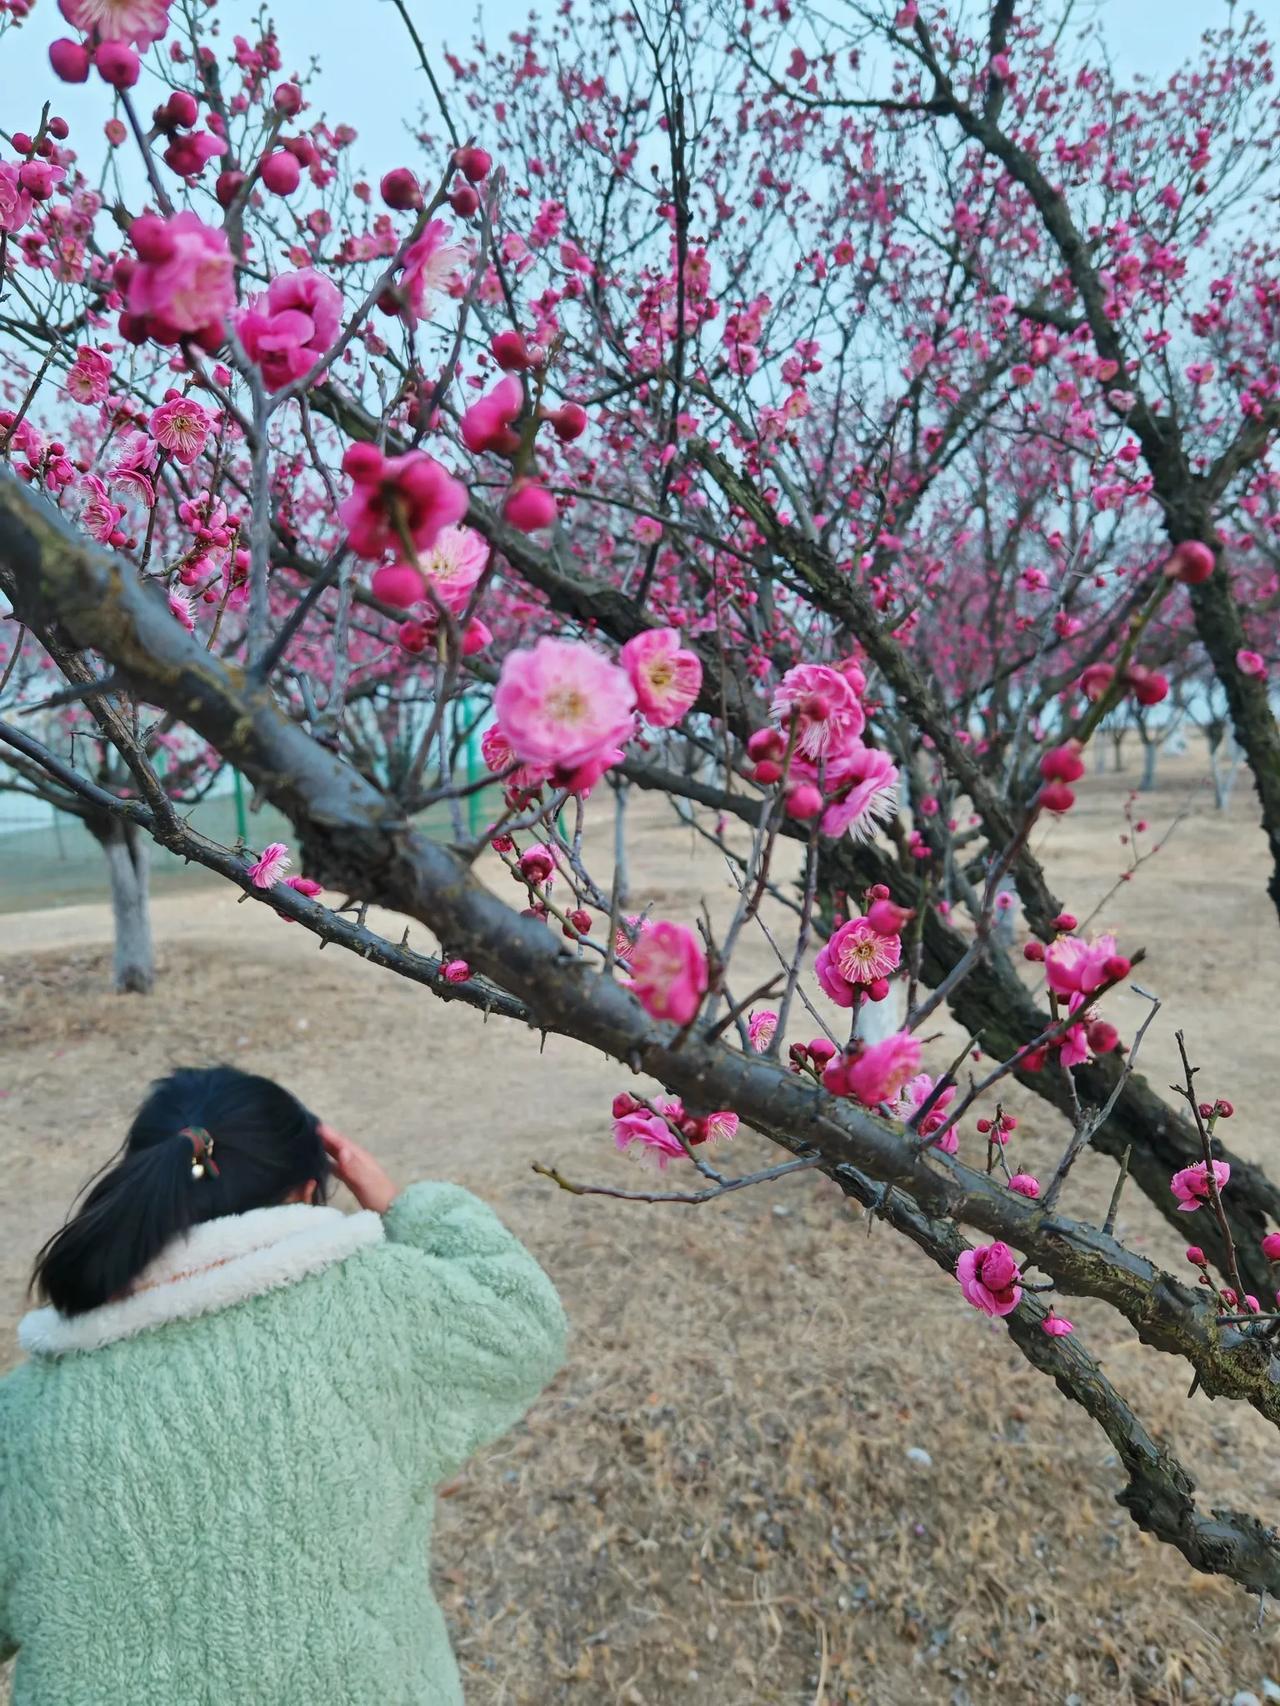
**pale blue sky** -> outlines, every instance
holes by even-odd
[[[270,0],[289,70],[296,69],[312,54],[322,63],[313,99],[331,120],[351,122],[360,134],[353,158],[375,177],[404,157],[405,122],[412,122],[423,104],[424,82],[395,8],[385,0]],[[56,84],[47,65],[47,44],[68,31],[51,0],[39,0],[27,24],[0,39],[0,123],[9,129],[35,125],[41,100],[56,92],[57,107],[80,135],[99,130],[110,111],[109,91],[95,78],[80,88]],[[1113,61],[1120,73],[1166,74],[1192,52],[1203,29],[1227,19],[1228,0],[1107,0],[1102,12]],[[474,36],[468,21],[478,14],[467,2],[446,8],[426,0],[408,0],[417,27],[433,56],[444,44],[463,50]],[[491,45],[525,24],[531,12],[546,16],[556,0],[487,0],[479,9]],[[251,33],[257,6],[248,0],[221,0],[217,12],[225,37]],[[1259,10],[1280,19],[1277,0],[1265,0]],[[1097,15],[1093,8],[1080,6],[1077,16]]]

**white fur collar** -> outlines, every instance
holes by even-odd
[[[66,1317],[50,1306],[30,1313],[19,1323],[18,1340],[25,1351],[51,1356],[94,1349],[168,1322],[207,1314],[296,1281],[383,1239],[382,1219],[371,1211],[347,1215],[335,1208],[290,1204],[219,1218],[196,1225],[186,1237],[174,1241],[144,1271],[128,1296],[78,1316]]]

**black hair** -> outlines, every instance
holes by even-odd
[[[134,1119],[123,1147],[91,1185],[76,1210],[37,1255],[31,1285],[65,1316],[79,1315],[120,1296],[171,1240],[206,1220],[279,1204],[293,1191],[316,1180],[316,1200],[323,1200],[331,1166],[315,1118],[293,1095],[271,1080],[225,1066],[180,1069],[154,1083]],[[211,1140],[202,1175],[193,1171],[204,1136]]]

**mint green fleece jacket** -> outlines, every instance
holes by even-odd
[[[73,1319],[46,1308],[26,1317],[18,1334],[30,1357],[0,1382],[0,1659],[17,1649],[13,1706],[458,1706],[462,1694],[442,1615],[427,1582],[434,1486],[516,1422],[561,1363],[566,1323],[553,1287],[532,1258],[483,1204],[453,1184],[421,1183],[404,1190],[384,1217],[293,1205],[207,1222],[164,1253],[125,1299]]]

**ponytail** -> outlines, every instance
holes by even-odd
[[[323,1200],[330,1165],[314,1117],[291,1094],[269,1080],[226,1067],[181,1070],[154,1084],[134,1121],[123,1150],[92,1184],[74,1214],[38,1253],[31,1284],[65,1316],[78,1315],[124,1295],[167,1245],[202,1221],[278,1204],[314,1180],[317,1200]]]
[[[46,1244],[37,1257],[33,1279],[41,1294],[66,1316],[78,1315],[120,1295],[174,1237],[187,1232],[192,1224],[191,1205],[193,1150],[188,1136],[175,1134],[169,1139],[133,1153],[127,1151],[91,1188],[75,1214]]]

